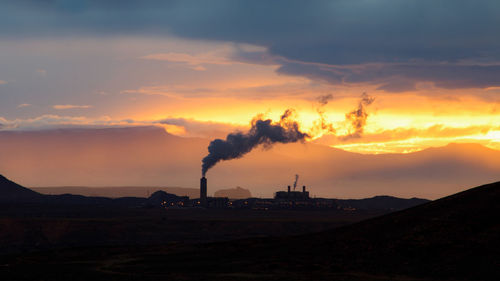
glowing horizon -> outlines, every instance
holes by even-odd
[[[257,114],[276,120],[288,107],[297,110],[296,118],[304,132],[314,132],[313,142],[358,153],[406,153],[453,142],[468,142],[479,143],[493,149],[499,149],[500,99],[500,60],[496,33],[488,29],[489,35],[461,34],[463,23],[447,18],[457,28],[455,33],[443,33],[427,26],[421,26],[429,35],[428,41],[419,40],[418,33],[404,32],[408,37],[386,37],[384,22],[389,21],[397,29],[411,23],[394,16],[401,13],[411,20],[415,12],[399,6],[397,13],[380,18],[371,11],[385,11],[380,4],[366,2],[366,7],[350,7],[332,3],[330,7],[317,3],[303,4],[319,10],[342,11],[354,22],[340,16],[323,18],[305,29],[289,29],[296,21],[275,13],[265,15],[270,23],[282,21],[288,24],[275,26],[270,24],[267,29],[247,30],[245,24],[227,16],[218,6],[210,7],[212,13],[230,25],[216,26],[204,16],[207,12],[181,3],[158,9],[161,21],[149,12],[151,3],[147,2],[124,10],[129,15],[148,18],[153,21],[136,21],[136,29],[123,28],[121,10],[111,12],[98,5],[78,6],[73,10],[67,5],[49,4],[44,8],[34,5],[31,10],[13,3],[5,9],[25,18],[24,28],[13,33],[6,29],[1,31],[0,57],[4,61],[0,70],[0,130],[19,130],[95,126],[161,125],[170,133],[182,136],[193,136],[211,139],[219,138],[236,129],[245,129]],[[375,98],[374,103],[366,107],[367,118],[363,133],[357,137],[340,139],[352,130],[346,122],[346,114],[355,109],[363,91]],[[325,121],[332,124],[337,134],[314,130],[314,124],[318,119],[318,97],[331,94],[332,98],[322,109]],[[356,17],[352,11],[370,11],[371,20]],[[435,11],[431,3],[424,3],[421,11]],[[234,7],[234,13],[246,19],[246,12]],[[333,29],[325,34],[324,25],[328,21]],[[493,26],[496,18],[482,18]],[[9,27],[11,17],[0,17]],[[74,22],[67,17],[70,12],[78,20]],[[238,28],[246,32],[233,32],[232,24]],[[102,21],[98,22],[88,14],[94,14]],[[493,7],[476,5],[479,10]],[[466,36],[470,37],[466,44],[461,43]],[[373,35],[368,45],[363,41]],[[38,19],[31,17],[34,10]],[[201,16],[193,18],[191,12]]]

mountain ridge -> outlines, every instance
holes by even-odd
[[[168,193],[163,190],[157,190],[147,197],[127,197],[125,196],[112,198],[100,196],[87,196],[79,194],[61,193],[63,194],[43,194],[35,192],[11,181],[0,175],[0,195],[3,195],[0,202],[12,204],[19,203],[33,203],[42,204],[48,207],[53,206],[63,205],[68,207],[82,205],[93,205],[108,206],[106,205],[137,207],[159,207],[163,201],[170,202],[178,202],[183,200],[182,194]],[[346,210],[368,210],[373,211],[377,210],[390,211],[399,210],[415,206],[430,201],[426,199],[414,198],[408,199],[382,195],[370,198],[358,199],[335,199],[339,208]],[[248,190],[237,188],[238,189],[222,190],[214,195],[219,196],[243,199],[252,197]],[[31,196],[26,196],[22,197],[14,196],[20,192],[26,192]],[[198,198],[198,193],[190,199]],[[237,194],[230,193],[235,191]],[[247,195],[246,198],[243,194]]]
[[[43,195],[30,189],[24,187],[8,179],[1,174],[0,175],[0,202],[24,201],[29,200],[35,199],[39,199],[43,197]]]
[[[354,153],[322,145],[297,143],[284,145],[278,144],[270,149],[257,148],[240,159],[221,162],[208,172],[209,194],[217,190],[240,186],[251,191],[256,197],[271,197],[274,192],[285,189],[287,185],[293,184],[294,175],[299,173],[302,186],[306,184],[312,195],[324,197],[364,198],[381,194],[407,198],[411,197],[436,198],[459,191],[464,187],[497,180],[500,173],[500,152],[480,145],[457,144],[405,154],[385,154],[371,155]],[[207,154],[208,139],[179,137],[168,133],[161,127],[130,127],[117,129],[97,129],[61,130],[57,133],[44,131],[30,132],[0,132],[0,171],[26,186],[176,186],[195,187],[199,185],[201,159]]]

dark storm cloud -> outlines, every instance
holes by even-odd
[[[400,64],[372,64],[349,66],[329,66],[313,64],[295,63],[284,63],[278,70],[279,73],[291,75],[304,76],[314,80],[321,80],[331,84],[352,83],[365,83],[380,84],[379,89],[391,92],[397,92],[410,90],[414,90],[417,82],[433,82],[437,87],[450,89],[467,88],[485,88],[495,86],[500,86],[500,65],[466,65],[447,63],[416,63],[412,64],[408,63]]]
[[[0,12],[0,36],[9,37],[32,36],[89,35],[101,36],[126,34],[149,35],[175,34],[187,38],[230,41],[255,44],[268,47],[270,52],[267,56],[260,53],[241,53],[241,59],[266,64],[274,63],[272,56],[283,58],[287,61],[280,69],[281,73],[301,75],[335,84],[346,82],[382,83],[381,89],[392,91],[412,89],[417,81],[434,82],[438,87],[451,88],[498,86],[498,66],[462,65],[457,63],[464,60],[496,63],[500,62],[500,2],[496,0],[465,1],[459,0],[367,0],[295,1],[291,0],[273,1],[214,0],[210,1],[161,1],[157,0],[135,1],[128,0],[100,1],[95,0],[81,1],[59,0],[35,1],[5,1]],[[347,69],[338,69],[303,63],[320,63],[332,66],[361,65],[369,63],[388,64],[383,67],[362,69],[360,73]]]

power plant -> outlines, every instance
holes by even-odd
[[[287,186],[287,191],[279,191],[275,193],[275,195],[274,199],[279,200],[301,201],[306,201],[310,199],[309,197],[309,193],[310,192],[306,191],[306,186],[302,186],[302,192],[298,191],[291,191],[291,186]]]
[[[207,179],[204,175],[200,180],[200,196],[198,199],[190,200],[184,203],[183,207],[223,208],[234,209],[234,208],[255,209],[261,210],[278,209],[315,208],[338,208],[335,199],[315,198],[311,198],[309,193],[306,189],[306,185],[302,186],[302,191],[298,191],[292,190],[290,185],[288,186],[286,191],[280,191],[276,192],[274,198],[251,198],[232,200],[226,197],[208,197],[207,192],[208,186]],[[297,175],[294,185],[295,188],[297,181]]]

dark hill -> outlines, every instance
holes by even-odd
[[[87,196],[71,194],[48,195],[38,193],[9,180],[0,174],[0,204],[5,205],[16,205],[28,203],[31,204],[36,204],[45,208],[68,208],[82,206],[101,206],[122,207],[161,206],[162,202],[170,203],[174,202],[176,203],[188,200],[188,197],[182,197],[162,191],[154,192],[149,198],[133,197],[128,197],[112,198],[93,196]]]
[[[416,198],[407,199],[388,196],[374,196],[376,197],[361,199],[338,199],[337,202],[338,205],[343,208],[353,208],[363,210],[402,210],[429,202],[430,201],[426,199]]]
[[[230,277],[241,277],[245,280],[422,280],[500,280],[500,181],[475,188],[409,209],[333,230],[315,234],[291,237],[252,239],[182,248],[144,257],[140,260],[115,266],[114,270],[122,272],[146,272],[151,275],[158,274],[181,277],[187,280],[195,279],[212,280],[230,280]]]
[[[137,204],[139,200],[144,203],[147,200],[143,198],[126,198],[112,199],[104,197],[86,196],[69,194],[49,195],[41,194],[9,180],[2,175],[0,175],[0,203],[10,205],[14,204],[31,203],[40,204],[48,206],[62,206],[85,205],[109,205],[107,204],[124,205]]]
[[[40,200],[43,196],[41,194],[24,187],[16,183],[9,180],[2,175],[0,175],[0,202],[23,202],[27,201]]]
[[[148,199],[148,203],[157,206],[159,206],[163,203],[168,204],[181,202],[185,200],[189,200],[189,198],[187,197],[180,197],[174,194],[171,194],[161,190],[153,193]]]

